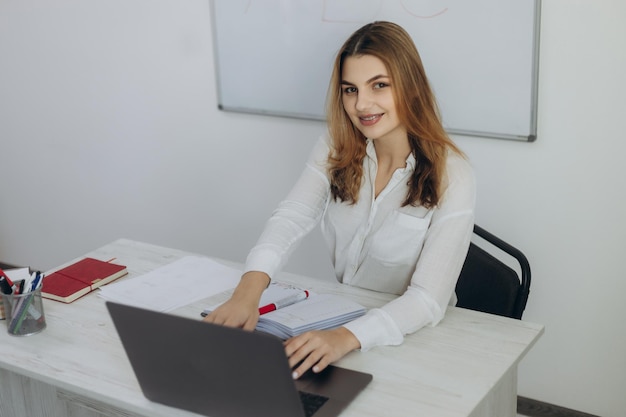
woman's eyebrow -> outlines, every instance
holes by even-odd
[[[366,81],[366,84],[370,84],[380,79],[384,79],[383,78],[387,79],[390,77],[388,76],[383,74],[380,74],[376,75]],[[340,84],[345,85],[353,86],[356,85],[346,80],[342,80]]]

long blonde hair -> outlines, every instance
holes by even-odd
[[[350,120],[343,107],[341,82],[344,61],[347,57],[370,55],[378,58],[385,64],[391,79],[396,108],[401,122],[407,129],[409,142],[416,161],[416,168],[408,183],[409,189],[403,205],[422,205],[430,209],[438,204],[442,193],[441,186],[445,171],[446,156],[449,150],[462,154],[444,130],[435,97],[427,79],[418,51],[409,34],[398,25],[390,22],[374,22],[361,27],[345,42],[336,57],[327,98],[327,123],[332,142],[328,160],[333,199],[351,203],[358,201],[363,169],[363,160],[365,156],[366,139]]]

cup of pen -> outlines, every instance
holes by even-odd
[[[46,328],[46,324],[40,287],[31,291],[20,294],[2,294],[6,322],[9,334],[17,336],[25,336],[35,334],[40,332]]]

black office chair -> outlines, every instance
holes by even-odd
[[[473,242],[471,244],[456,286],[457,306],[470,309],[499,315],[517,319],[521,319],[524,310],[528,299],[531,278],[530,265],[524,254],[519,250],[478,226],[474,224],[474,233],[490,244],[516,259],[520,263],[521,278],[517,272]]]

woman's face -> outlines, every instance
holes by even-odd
[[[406,139],[406,130],[399,119],[396,109],[393,92],[393,87],[385,65],[380,59],[371,55],[347,57],[343,63],[341,82],[343,107],[354,125],[366,137],[372,139],[381,139],[397,137],[401,139]]]

